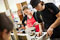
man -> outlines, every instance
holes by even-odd
[[[13,24],[9,18],[4,14],[6,13],[0,13],[0,40],[9,40],[10,33],[13,29]]]
[[[60,38],[60,30],[59,32],[60,28],[60,25],[59,27],[60,21],[59,22],[60,18],[60,13],[58,8],[52,3],[48,3],[44,4],[45,3],[39,0],[31,0],[30,3],[34,9],[35,8],[37,11],[42,12],[40,13],[44,22],[44,28],[47,29],[47,33],[50,37],[51,35],[51,38],[55,40],[55,38]],[[58,23],[58,24],[57,25],[57,23]]]

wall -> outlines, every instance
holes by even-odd
[[[4,3],[4,1],[2,0],[0,0],[0,12],[5,12],[6,10]]]
[[[12,11],[17,11],[17,8],[15,0],[8,0],[9,6],[9,7],[11,10]]]

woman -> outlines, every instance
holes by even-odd
[[[22,22],[24,25],[25,27],[25,25],[29,28],[34,26],[36,28],[36,32],[39,32],[40,31],[39,26],[39,25],[36,21],[34,17],[34,16],[33,12],[28,9],[28,7],[24,7],[23,10],[23,11],[25,15],[25,17],[24,17]],[[24,23],[26,20],[27,23],[26,24]]]
[[[13,24],[9,18],[4,14],[6,13],[0,13],[0,40],[9,40],[10,33],[13,29]]]

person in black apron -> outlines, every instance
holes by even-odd
[[[45,3],[39,0],[31,0],[30,3],[32,6],[32,7],[36,9],[38,11],[35,13],[40,12],[40,16],[41,15],[44,22],[44,27],[46,30],[48,35],[51,36],[51,39],[60,38],[60,20],[59,22],[60,18],[60,14],[59,9],[54,5],[56,4],[50,3],[43,4]]]

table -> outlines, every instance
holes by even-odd
[[[43,31],[42,36],[38,37],[36,35],[36,38],[34,34],[34,36],[31,36],[27,34],[23,34],[17,33],[18,37],[19,36],[23,38],[19,40],[49,40],[51,39],[49,38],[47,39],[46,36],[46,34],[48,33],[44,32]],[[11,33],[11,35],[14,35],[14,33]],[[26,37],[23,39],[24,35]],[[37,31],[36,34],[38,33]]]

